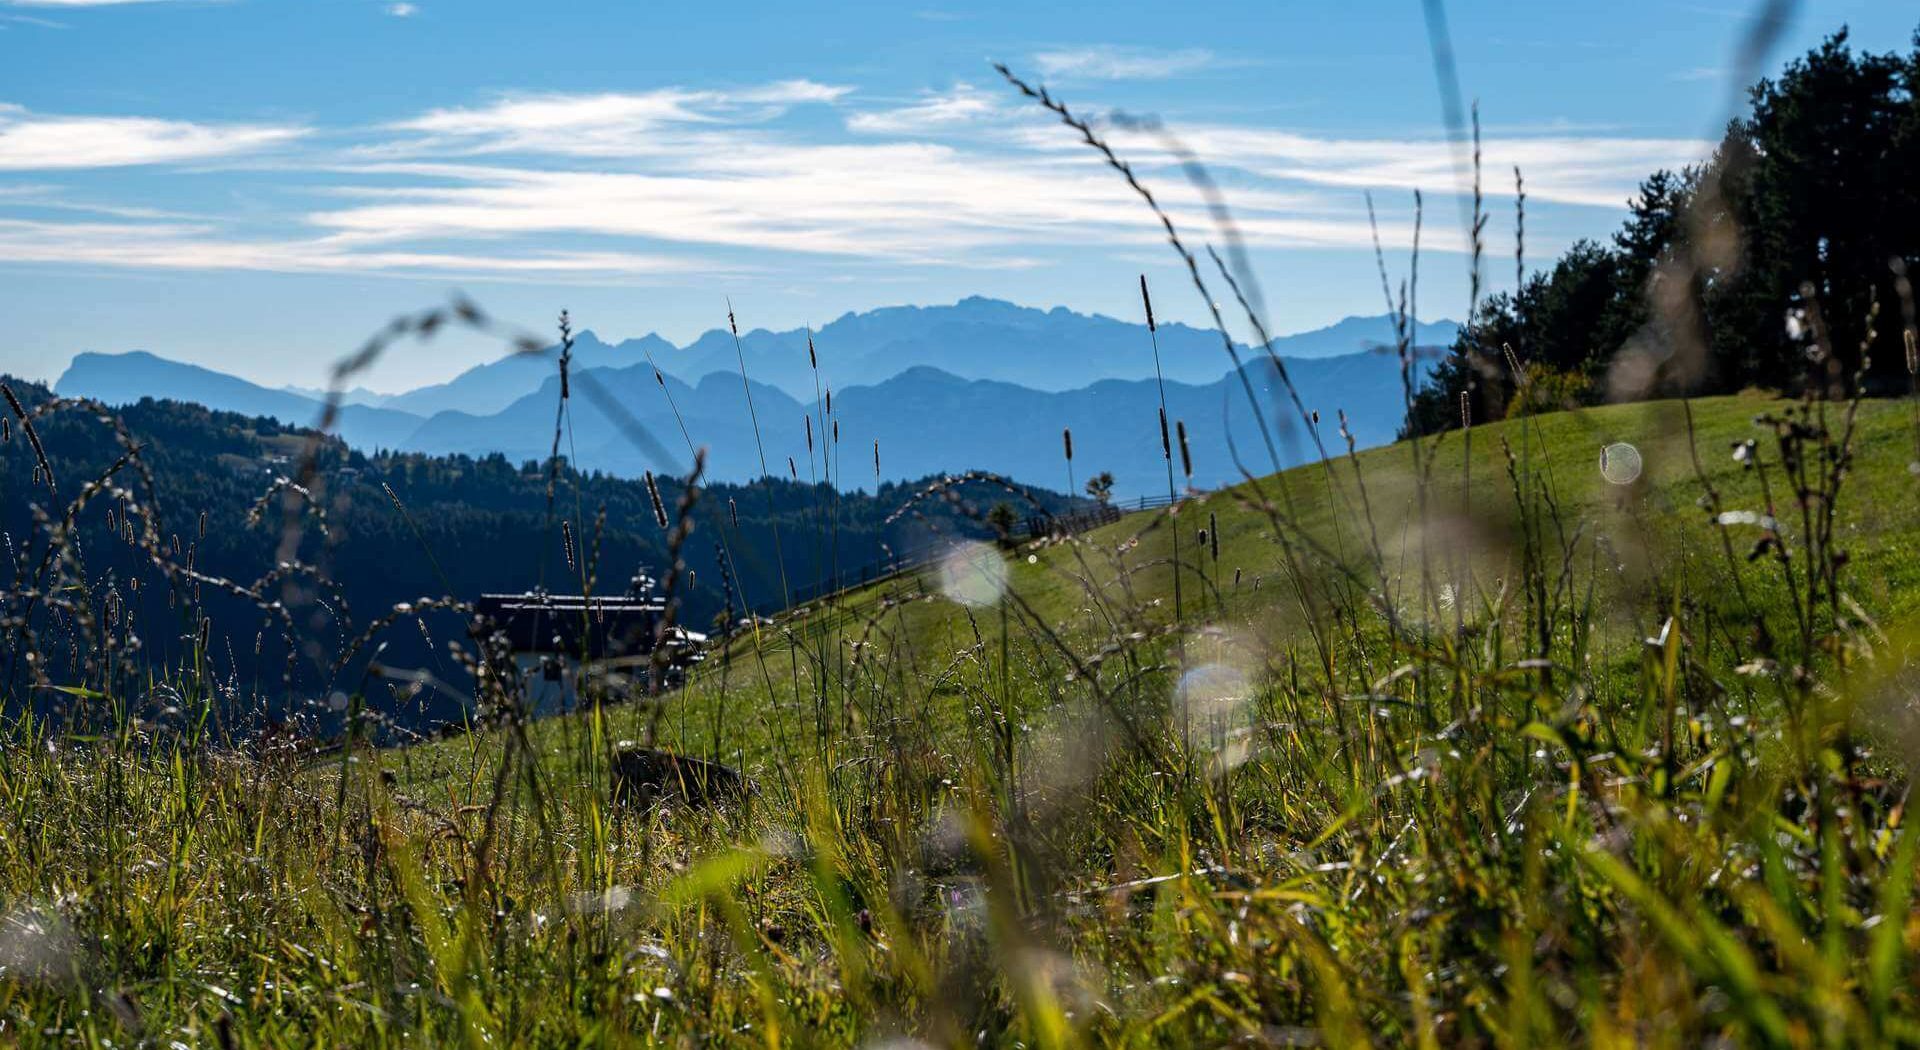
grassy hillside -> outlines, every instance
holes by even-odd
[[[1914,1042],[1920,927],[1908,909],[1920,845],[1903,818],[1913,717],[1919,428],[1910,402],[1807,406],[1743,396],[1651,404],[1521,419],[1300,468],[1073,538],[1018,547],[972,546],[943,571],[890,580],[780,618],[713,657],[687,688],[653,703],[619,694],[580,716],[518,722],[513,682],[490,679],[473,699],[497,718],[488,730],[403,750],[348,749],[317,760],[292,741],[215,748],[163,724],[84,741],[19,733],[0,753],[0,1038],[31,1042],[324,1043],[902,1045],[1480,1045]],[[712,812],[610,803],[607,760],[623,738],[741,763],[758,785],[747,802]],[[190,711],[196,682],[172,672]]]
[[[1231,635],[1253,663],[1312,658],[1312,636],[1279,532],[1294,536],[1323,603],[1377,592],[1409,622],[1423,619],[1422,557],[1444,608],[1423,613],[1452,629],[1456,602],[1465,621],[1482,622],[1520,572],[1522,538],[1510,462],[1550,490],[1573,555],[1566,587],[1617,636],[1657,633],[1673,593],[1718,606],[1732,592],[1720,536],[1739,545],[1740,565],[1763,532],[1755,525],[1720,527],[1702,503],[1701,472],[1720,494],[1723,513],[1763,509],[1762,477],[1731,454],[1736,443],[1767,436],[1755,417],[1790,409],[1793,404],[1758,395],[1611,406],[1486,426],[1424,446],[1421,474],[1410,442],[1347,455],[1333,432],[1323,436],[1337,459],[1189,499],[1175,515],[1146,511],[1072,540],[995,547],[958,537],[960,580],[944,579],[940,565],[810,605],[714,657],[688,688],[667,702],[657,730],[667,745],[764,769],[788,758],[776,742],[806,740],[819,702],[870,730],[863,697],[884,682],[888,704],[947,735],[963,728],[965,691],[949,687],[956,655],[996,636],[1005,610],[1014,659],[1058,675],[1072,671],[1061,648],[1082,655],[1176,632]],[[1841,538],[1851,560],[1846,592],[1882,624],[1907,622],[1920,610],[1920,480],[1905,476],[1917,452],[1909,405],[1882,400],[1862,404]],[[1601,449],[1623,441],[1640,453],[1643,473],[1631,485],[1612,484],[1601,473]],[[983,611],[947,596],[999,580],[1011,599]],[[1786,611],[1777,576],[1753,573],[1753,603],[1773,613]],[[407,756],[417,766],[471,749],[446,743]],[[1172,564],[1179,532],[1183,609],[1175,625]],[[1365,652],[1336,654],[1338,663],[1378,664]],[[636,725],[653,722],[650,712],[617,716]],[[1619,656],[1608,643],[1595,656]],[[565,732],[557,722],[535,733]]]

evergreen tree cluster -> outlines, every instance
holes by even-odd
[[[1711,158],[1696,168],[1651,173],[1630,203],[1631,214],[1607,244],[1582,239],[1545,270],[1531,273],[1515,291],[1488,297],[1415,400],[1402,433],[1431,433],[1461,424],[1464,408],[1476,422],[1576,404],[1764,388],[1796,393],[1810,385],[1875,394],[1905,393],[1912,383],[1902,332],[1913,322],[1905,271],[1920,254],[1920,34],[1908,54],[1855,52],[1844,29],[1750,90],[1750,112],[1731,122]],[[1810,353],[1816,342],[1833,350],[1821,359]]]
[[[133,619],[145,659],[165,668],[204,650],[208,673],[253,718],[277,716],[261,703],[307,705],[334,692],[362,690],[373,647],[347,667],[333,668],[334,655],[370,624],[403,603],[422,611],[399,618],[377,641],[383,666],[424,671],[455,684],[464,673],[446,644],[464,640],[465,621],[445,611],[424,611],[443,596],[467,603],[488,592],[624,593],[636,572],[666,575],[668,533],[682,497],[684,479],[656,478],[669,528],[662,528],[645,481],[571,469],[566,463],[383,452],[365,454],[329,437],[314,447],[310,431],[191,404],[148,399],[116,413],[140,452],[81,511],[66,549],[92,583],[95,608],[114,600]],[[818,595],[834,578],[857,583],[862,570],[954,537],[990,538],[989,508],[1016,495],[986,479],[884,484],[873,492],[836,492],[827,486],[769,477],[755,483],[704,485],[690,512],[695,528],[681,550],[680,623],[704,631],[784,607],[787,595]],[[27,588],[47,553],[48,526],[125,452],[110,422],[85,409],[66,408],[40,415],[34,425],[56,480],[50,491],[18,419],[0,446],[0,538],[7,592]],[[173,563],[247,589],[284,567],[258,594],[293,611],[306,650],[316,638],[331,644],[294,654],[292,698],[280,687],[287,656],[281,624],[251,601],[215,584],[194,586],[191,601],[169,586],[128,528],[152,519]],[[50,661],[79,643],[68,614],[41,606],[35,628]],[[31,413],[54,395],[38,384],[2,377]],[[1065,496],[1024,489],[1045,513],[1066,509]],[[422,708],[416,722],[425,725],[457,717],[458,710]],[[314,468],[303,493],[287,487],[311,453]],[[939,498],[913,498],[936,482]],[[310,566],[315,572],[286,574],[285,565]],[[21,610],[0,602],[0,621]]]

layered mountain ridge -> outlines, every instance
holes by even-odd
[[[946,471],[983,469],[1054,486],[1067,480],[1060,431],[1074,430],[1078,475],[1112,471],[1121,495],[1141,494],[1165,485],[1158,424],[1162,373],[1168,415],[1188,427],[1197,485],[1237,481],[1236,452],[1256,474],[1308,457],[1313,442],[1264,348],[1238,347],[1247,381],[1234,374],[1218,334],[1182,325],[1145,326],[1061,309],[1041,310],[975,297],[950,306],[894,307],[842,316],[812,334],[816,355],[809,357],[807,330],[708,333],[681,348],[654,334],[611,344],[587,330],[574,337],[572,393],[560,447],[580,468],[626,475],[687,470],[690,445],[708,448],[708,477],[741,481],[768,472],[859,486]],[[395,394],[356,390],[344,394],[335,430],[349,443],[362,448],[542,459],[552,452],[559,391],[555,348],[478,365],[449,381]],[[1304,407],[1327,418],[1344,409],[1360,445],[1390,441],[1402,420],[1400,368],[1391,321],[1359,317],[1273,342]],[[122,405],[153,396],[310,426],[321,414],[324,391],[268,387],[143,351],[79,354],[57,384],[58,391]],[[1421,372],[1456,331],[1451,321],[1418,325],[1416,362]],[[834,392],[831,418],[816,390]]]

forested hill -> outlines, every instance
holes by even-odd
[[[183,403],[145,400],[117,413],[139,451],[80,512],[68,556],[84,559],[87,580],[100,580],[96,603],[113,596],[134,619],[146,661],[176,667],[205,620],[210,669],[237,715],[263,716],[255,697],[281,695],[286,653],[274,613],[239,595],[202,584],[197,605],[171,593],[146,552],[127,540],[127,528],[152,519],[178,564],[251,590],[283,562],[311,565],[326,582],[315,585],[297,569],[256,589],[301,617],[300,635],[325,638],[336,651],[399,603],[544,587],[553,592],[619,594],[637,570],[665,573],[666,540],[645,481],[491,457],[363,454],[329,438],[318,444],[308,499],[276,482],[296,475],[311,446],[312,432]],[[704,487],[692,511],[695,529],[683,549],[682,622],[704,631],[724,612],[777,607],[785,594],[951,535],[986,536],[992,531],[981,519],[998,502],[1022,503],[1019,497],[989,482],[954,485],[955,499],[925,499],[890,524],[889,518],[930,482],[882,485],[876,493],[835,493],[825,485],[770,479],[755,484]],[[0,447],[0,527],[6,534],[10,603],[27,590],[46,551],[49,525],[124,453],[108,418],[66,407],[37,417],[35,427],[54,477],[49,487],[17,418]],[[446,613],[406,617],[379,637],[385,665],[421,669],[455,684],[461,672],[446,646],[464,635],[462,621]],[[295,653],[292,693],[296,704],[361,687],[364,659],[336,672],[317,654]],[[42,386],[6,379],[30,414],[53,396]],[[459,713],[422,694],[417,718],[435,722]],[[683,490],[678,479],[657,480],[665,511],[674,515]],[[297,548],[286,545],[289,500],[300,526]],[[1024,489],[1049,509],[1065,505],[1059,494]],[[721,570],[722,544],[731,550],[733,579]],[[71,595],[50,597],[55,608],[82,605]],[[65,643],[41,647],[57,656]]]

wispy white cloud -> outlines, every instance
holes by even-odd
[[[1459,190],[1452,149],[1439,138],[1335,138],[1253,127],[1222,125],[1199,125],[1177,129],[1179,142],[1210,166],[1236,170],[1262,179],[1359,190],[1402,189],[1441,193]],[[1704,159],[1713,147],[1706,140],[1605,135],[1539,134],[1487,139],[1482,162],[1490,193],[1509,185],[1512,168],[1521,168],[1530,197],[1539,201],[1595,207],[1622,207],[1642,179],[1657,168],[1678,168]],[[1168,143],[1152,131],[1113,127],[1108,138],[1126,155],[1150,162],[1171,163],[1177,160]],[[1034,148],[1055,151],[1078,150],[1078,144],[1049,128],[1025,127],[1016,132]]]
[[[198,160],[233,155],[288,143],[306,132],[300,127],[249,124],[208,124],[140,117],[60,116],[33,114],[19,106],[0,103],[0,171],[49,170],[114,167]]]
[[[633,93],[511,95],[484,107],[441,109],[392,125],[393,129],[426,136],[413,147],[464,149],[473,152],[535,152],[560,155],[598,157],[644,155],[656,149],[655,137],[665,130],[731,123],[769,121],[798,105],[836,102],[852,89],[799,79],[728,91],[669,88]]]
[[[398,18],[409,18],[419,13],[420,9],[416,4],[408,2],[395,2],[387,5],[384,10],[388,15]]]
[[[508,95],[475,107],[432,110],[391,124],[336,133],[346,149],[309,144],[237,165],[315,176],[316,187],[287,186],[288,211],[229,219],[179,215],[134,202],[74,205],[57,191],[0,196],[0,260],[138,267],[462,275],[482,279],[545,275],[570,279],[721,272],[771,252],[835,259],[821,280],[853,267],[897,273],[903,265],[1001,269],[1084,249],[1117,254],[1149,249],[1162,236],[1119,180],[1045,117],[963,83],[892,106],[863,102],[846,87],[796,80],[727,90],[668,88],[628,93]],[[1242,233],[1259,248],[1368,248],[1373,236],[1359,190],[1455,191],[1453,154],[1440,138],[1317,136],[1260,126],[1205,124],[1180,128],[1181,143],[1222,177]],[[285,143],[301,129],[180,124],[128,118],[44,118],[16,108],[0,110],[0,171],[219,157]],[[1484,147],[1491,191],[1517,163],[1536,202],[1618,207],[1648,171],[1700,159],[1707,142],[1570,132],[1491,137]],[[1154,131],[1114,127],[1110,136],[1183,226],[1198,232],[1209,226],[1206,202],[1178,170],[1182,158]],[[781,120],[800,107],[827,103],[847,113],[841,126]],[[1452,223],[1429,223],[1425,246],[1446,252],[1466,248]],[[1411,218],[1401,213],[1380,228],[1389,248],[1411,243]],[[80,211],[65,223],[24,208]]]
[[[990,256],[998,246],[1068,237],[1071,226],[1119,224],[1132,215],[1118,191],[1095,173],[1061,175],[971,156],[949,147],[917,143],[723,150],[717,142],[703,161],[696,148],[667,166],[692,170],[648,172],[560,171],[444,164],[371,166],[368,175],[420,175],[424,184],[404,188],[364,187],[337,191],[354,202],[307,217],[316,226],[371,245],[427,239],[576,234],[768,251],[967,264],[974,252]]]
[[[96,202],[69,198],[59,186],[48,184],[16,184],[0,186],[0,207],[26,208],[97,215],[136,220],[174,220],[207,221],[210,217],[154,207]]]
[[[852,114],[847,121],[848,129],[860,132],[888,134],[906,134],[940,130],[975,122],[992,115],[1000,110],[998,98],[962,81],[945,92],[928,93],[918,101],[892,109],[874,110]]]
[[[742,267],[714,265],[682,255],[596,251],[522,251],[491,253],[451,250],[368,249],[345,239],[324,237],[301,240],[232,239],[213,224],[46,222],[0,219],[0,262],[71,263],[133,268],[176,270],[240,270],[301,273],[375,272],[443,276],[642,276],[666,274],[719,274],[744,272]]]
[[[1080,47],[1054,49],[1036,53],[1032,59],[1042,74],[1050,77],[1113,80],[1164,79],[1199,71],[1216,63],[1216,57],[1211,51],[1201,48],[1189,48],[1167,51],[1109,45],[1093,45]]]
[[[962,267],[1000,267],[1011,254],[1048,248],[1151,244],[1161,236],[1123,185],[1100,169],[1029,154],[1000,154],[942,144],[907,142],[732,147],[721,137],[659,160],[659,171],[552,170],[446,162],[364,164],[347,172],[377,179],[379,184],[336,188],[330,193],[348,204],[311,213],[306,220],[350,242],[373,245],[444,239],[585,236]],[[1357,194],[1337,202],[1324,192],[1247,187],[1234,195],[1244,232],[1268,246],[1367,246],[1370,235]],[[1203,223],[1206,202],[1176,174],[1160,187],[1162,200],[1186,223]],[[1398,229],[1387,232],[1394,244],[1405,240]],[[409,177],[416,185],[391,185]]]

